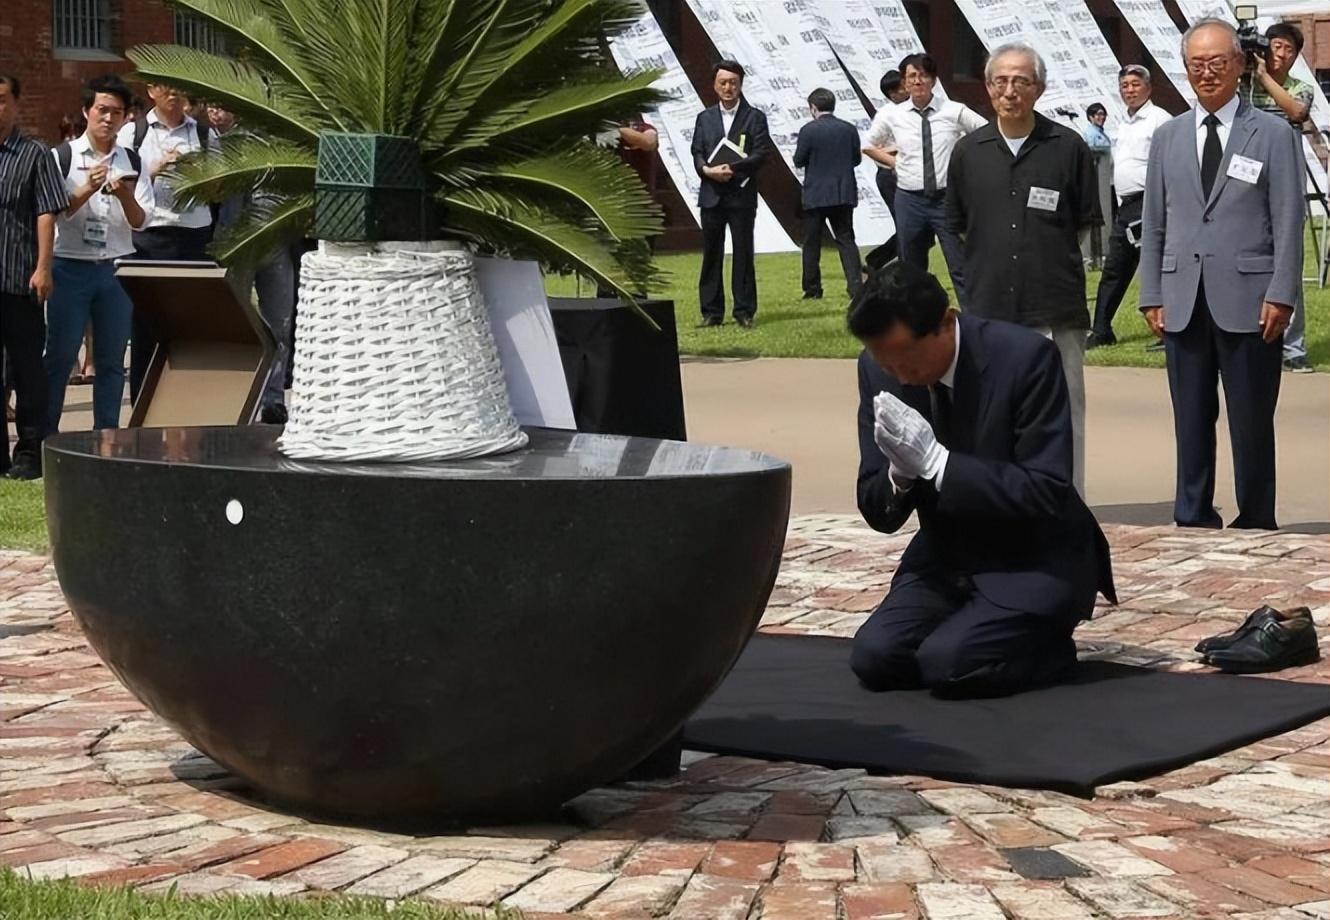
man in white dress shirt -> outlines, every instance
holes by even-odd
[[[1116,344],[1112,326],[1114,317],[1134,277],[1139,261],[1139,240],[1146,174],[1151,144],[1155,131],[1173,116],[1151,102],[1152,85],[1150,71],[1140,64],[1130,64],[1120,69],[1119,90],[1129,116],[1119,125],[1113,164],[1114,184],[1118,207],[1108,244],[1108,251],[1097,292],[1092,330],[1087,342],[1087,348]]]
[[[897,188],[894,212],[901,260],[926,270],[933,237],[940,243],[960,306],[965,307],[962,248],[958,237],[947,229],[945,199],[947,177],[952,152],[958,139],[988,124],[985,118],[963,104],[941,98],[934,93],[938,69],[932,57],[924,53],[909,55],[903,62],[903,79],[910,98],[901,103],[882,107],[874,118],[864,153],[880,164],[896,170]]]
[[[124,391],[124,354],[131,330],[132,304],[115,275],[115,260],[134,254],[132,231],[142,228],[152,216],[154,201],[152,183],[141,168],[140,157],[115,143],[133,95],[117,76],[104,76],[91,80],[83,92],[83,111],[88,127],[84,134],[52,150],[65,184],[70,206],[56,220],[53,275],[55,284],[47,304],[47,331],[44,364],[47,390],[46,434],[56,433],[64,406],[66,387],[87,323],[92,323],[94,355],[93,418],[95,429],[117,428]]]

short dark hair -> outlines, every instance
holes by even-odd
[[[1095,117],[1097,115],[1102,114],[1107,115],[1107,108],[1101,103],[1096,102],[1088,106],[1086,110],[1086,119]]]
[[[936,62],[931,55],[922,52],[909,55],[902,60],[900,69],[903,76],[907,67],[912,66],[929,76],[935,78],[939,75]]]
[[[19,78],[11,74],[0,72],[0,84],[7,85],[13,98],[18,99],[21,95],[21,84]]]
[[[86,84],[82,93],[82,107],[85,111],[93,105],[96,95],[101,94],[113,95],[120,99],[127,114],[133,99],[133,95],[127,85],[117,76],[113,74],[107,74],[93,78]]]
[[[737,74],[741,84],[746,76],[746,72],[741,64],[731,59],[722,59],[714,64],[712,69],[713,79],[721,70]]]
[[[833,92],[825,88],[816,88],[808,97],[808,102],[811,107],[822,113],[829,113],[834,112],[836,104],[836,98]]]
[[[874,338],[888,331],[898,323],[904,323],[916,338],[938,332],[948,311],[948,297],[940,282],[930,273],[909,263],[893,262],[870,274],[862,289],[852,300],[847,315],[847,327],[850,333],[862,341]]]
[[[1278,38],[1287,40],[1294,45],[1297,52],[1301,53],[1304,46],[1304,37],[1302,31],[1294,24],[1282,21],[1272,24],[1265,33],[1267,39],[1272,40]]]
[[[902,84],[902,75],[900,71],[894,69],[886,72],[880,80],[880,90],[884,96],[889,97],[891,93],[899,90]]]

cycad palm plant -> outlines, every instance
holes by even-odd
[[[400,193],[364,197],[359,234],[348,236],[325,178],[347,165],[329,162],[338,150],[376,151],[422,179],[425,206],[406,223],[417,229],[407,238],[452,240],[498,253],[521,255],[592,277],[630,298],[648,283],[652,268],[641,240],[659,230],[659,213],[632,171],[590,139],[613,121],[657,103],[654,71],[621,77],[610,61],[605,38],[631,24],[642,12],[639,0],[171,0],[182,10],[211,24],[227,37],[227,57],[170,44],[134,48],[129,55],[142,79],[185,90],[233,111],[246,132],[225,139],[221,152],[181,161],[167,177],[179,202],[217,202],[243,193],[253,205],[218,235],[212,251],[225,264],[257,264],[283,244],[311,233],[350,242],[378,239],[374,226],[403,227]],[[466,387],[482,377],[491,391],[498,371],[490,333],[476,299],[469,252],[438,258],[384,255],[366,246],[334,247],[307,257],[302,283],[295,395],[283,448],[296,456],[397,459],[457,456],[510,448],[521,442],[498,377],[500,408]],[[419,296],[420,273],[440,275],[432,294]],[[345,337],[358,334],[378,346],[358,355]]]

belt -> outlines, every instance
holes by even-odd
[[[917,195],[923,197],[935,197],[943,195],[946,190],[945,186],[937,189],[935,193],[929,193],[922,189],[897,189],[900,191],[910,194]]]

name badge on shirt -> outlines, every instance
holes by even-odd
[[[85,218],[82,237],[83,243],[91,249],[104,249],[107,244],[108,223],[105,219],[89,215]]]
[[[1258,180],[1263,166],[1262,162],[1239,155],[1234,155],[1231,159],[1227,172],[1228,177],[1254,185]]]
[[[1056,211],[1060,197],[1060,192],[1053,190],[1037,187],[1031,187],[1026,207],[1047,211]]]

